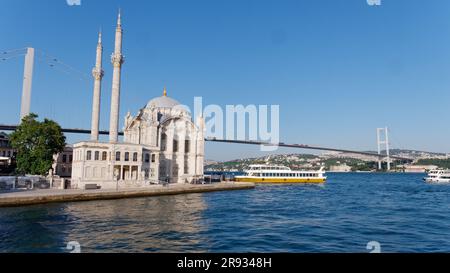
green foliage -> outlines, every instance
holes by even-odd
[[[16,163],[17,161],[17,172],[21,174],[40,175],[47,175],[48,171],[52,168],[53,160],[53,155],[62,152],[66,144],[65,141],[66,140],[61,128],[56,122],[46,119],[42,122],[37,121],[38,116],[35,114],[31,114],[28,116],[23,118],[22,122],[17,128],[15,132],[11,134],[10,140],[12,146],[17,152]]]
[[[327,159],[323,162],[328,169],[331,166],[345,164],[349,166],[353,166],[364,165],[366,162],[362,160],[358,159],[350,158],[329,158],[331,159]]]
[[[239,164],[239,162],[224,162],[223,164],[227,166],[234,166]]]
[[[417,165],[434,165],[440,167],[438,168],[450,169],[450,159],[420,159],[419,161],[418,159]]]
[[[354,165],[351,165],[352,169],[352,171],[364,171],[368,172],[369,171],[373,171],[377,169],[377,162],[366,162],[358,164]]]

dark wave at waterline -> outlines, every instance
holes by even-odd
[[[69,241],[79,241],[82,252],[326,252],[367,252],[366,247],[369,241],[379,241],[382,252],[450,252],[450,185],[432,185],[422,182],[423,175],[415,174],[328,174],[329,180],[326,185],[264,185],[252,190],[107,201],[43,205],[29,207],[0,209],[0,252],[67,252],[66,246]]]

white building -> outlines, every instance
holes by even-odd
[[[345,164],[341,164],[343,165],[338,165],[330,166],[330,170],[328,171],[333,172],[351,172],[352,170],[353,169],[349,166]]]
[[[9,160],[14,156],[15,152],[13,148],[12,148],[10,144],[9,137],[6,133],[0,132],[0,157],[4,158],[7,160]]]
[[[409,165],[404,167],[404,172],[409,173],[424,173],[431,170],[435,170],[438,169],[438,166],[432,165]]]
[[[53,160],[54,158],[54,162],[50,171],[50,175],[56,176],[62,178],[70,178],[72,173],[73,152],[73,148],[71,145],[67,145],[61,153],[54,155]]]
[[[118,127],[120,104],[120,92],[121,68],[124,61],[122,53],[122,34],[121,17],[119,13],[116,31],[115,51],[112,57],[112,62],[114,67],[111,104],[110,127],[110,139],[109,143],[98,142],[101,87],[101,81],[103,77],[102,62],[102,42],[100,33],[97,49],[97,59],[93,74],[95,80],[93,102],[91,140],[74,144],[73,149],[72,178],[72,188],[85,188],[87,184],[103,188],[130,187],[139,187],[161,182],[178,183],[190,183],[203,178],[204,158],[204,121],[203,117],[198,117],[195,124],[189,112],[177,101],[167,96],[165,87],[162,96],[153,99],[133,117],[129,112],[125,118],[124,139],[123,143],[118,141]]]

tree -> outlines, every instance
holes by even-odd
[[[10,139],[12,147],[16,150],[17,154],[16,158],[17,168],[16,173],[36,175],[47,175],[49,170],[52,168],[53,160],[54,155],[63,151],[66,144],[65,141],[66,139],[60,126],[54,121],[46,119],[42,122],[37,121],[38,116],[35,114],[30,114],[22,119],[22,123],[17,128],[15,132],[11,134]]]

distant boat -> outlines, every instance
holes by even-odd
[[[432,170],[428,172],[428,175],[424,180],[429,183],[450,183],[450,170],[446,169],[448,170]]]
[[[272,165],[250,165],[249,169],[244,170],[244,175],[235,176],[235,181],[238,182],[265,183],[325,183],[327,179],[323,170],[323,168],[318,171],[293,171],[289,168],[284,166]]]

